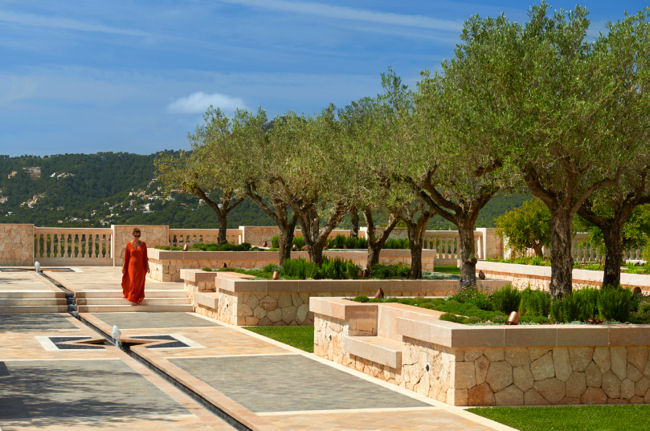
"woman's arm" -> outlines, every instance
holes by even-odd
[[[146,243],[143,242],[142,244],[143,250],[144,265],[148,274],[150,271],[148,260],[147,250]]]
[[[128,270],[128,265],[130,258],[130,250],[128,244],[127,242],[127,245],[125,249],[124,261],[122,273],[123,272],[124,275]]]

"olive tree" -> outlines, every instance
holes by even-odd
[[[517,253],[522,253],[529,249],[533,249],[537,257],[543,257],[543,247],[550,247],[551,239],[551,218],[550,213],[545,204],[538,199],[532,199],[523,203],[522,206],[506,212],[495,220],[498,234],[507,239],[508,248]]]
[[[221,110],[209,107],[203,115],[203,124],[197,127],[196,131],[188,135],[192,150],[188,152],[181,152],[177,157],[173,155],[163,156],[155,161],[159,179],[167,191],[180,188],[184,192],[195,196],[201,199],[214,210],[218,219],[218,245],[227,243],[227,216],[234,208],[242,202],[241,191],[229,181],[230,168],[239,155],[232,144],[232,122]]]
[[[505,150],[514,164],[518,167],[530,191],[547,205],[551,213],[552,224],[551,241],[551,261],[552,267],[550,289],[553,296],[568,295],[572,290],[572,271],[573,267],[572,246],[572,219],[585,202],[603,187],[617,185],[626,164],[638,154],[640,148],[647,145],[647,140],[628,139],[624,136],[630,124],[618,124],[632,108],[628,104],[629,89],[622,73],[634,73],[633,69],[613,67],[614,56],[621,55],[620,61],[628,62],[623,47],[617,49],[602,37],[596,42],[590,42],[586,36],[589,23],[586,9],[578,6],[570,12],[560,11],[551,16],[548,4],[542,3],[531,9],[529,21],[522,30],[518,47],[506,61],[518,65],[518,72],[508,80],[501,81],[500,85],[516,87],[511,104],[517,110],[513,126],[518,132],[518,138],[508,142]]]

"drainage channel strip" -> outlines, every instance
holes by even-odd
[[[151,370],[179,389],[184,393],[239,431],[253,431],[253,430],[225,411],[166,372],[158,367],[130,350],[130,345],[119,343],[92,323],[80,316],[77,310],[76,299],[73,292],[42,272],[37,273],[65,292],[66,299],[68,306],[68,313],[77,319],[85,325],[106,339],[108,343],[116,346],[131,357]]]

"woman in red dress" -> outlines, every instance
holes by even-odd
[[[128,300],[134,305],[140,304],[144,298],[144,287],[146,274],[150,272],[148,262],[146,244],[140,240],[141,233],[139,229],[135,228],[133,232],[134,239],[127,243],[125,252],[123,270],[122,285],[124,298]]]

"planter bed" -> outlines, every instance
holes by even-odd
[[[278,252],[260,251],[173,251],[154,249],[149,249],[150,278],[157,281],[181,281],[180,269],[223,268],[224,264],[231,268],[260,269],[270,264],[278,264]],[[324,250],[324,256],[349,260],[362,267],[366,267],[367,257],[367,250]],[[396,264],[400,263],[410,265],[410,251],[401,249],[387,249],[381,251],[379,264]],[[433,271],[434,265],[435,250],[425,249],[422,253],[423,270]],[[307,251],[296,251],[291,254],[291,258],[299,258],[308,259]]]
[[[309,310],[310,298],[329,296],[353,296],[362,295],[372,296],[381,288],[388,296],[447,296],[456,292],[458,285],[458,280],[374,280],[370,279],[350,280],[258,280],[248,275],[230,272],[209,272],[192,269],[182,269],[181,275],[198,313],[232,324],[244,326],[299,325],[309,325],[313,323],[313,315]],[[507,282],[499,280],[482,280],[480,286],[485,290],[491,291],[501,288]]]
[[[459,406],[597,404],[650,403],[650,325],[615,324],[609,325],[535,325],[517,326],[495,325],[464,325],[439,319],[443,312],[394,303],[361,303],[339,298],[320,298],[311,299],[310,311],[314,313],[314,353],[320,356],[446,403]]]
[[[488,277],[509,280],[515,286],[521,289],[528,287],[539,289],[549,290],[549,286],[551,274],[551,266],[528,265],[485,261],[478,261],[476,267],[477,271],[482,270]],[[582,287],[596,287],[602,285],[603,272],[599,271],[579,269],[574,269],[572,274],[573,280],[573,288],[578,289]],[[638,287],[645,293],[650,293],[650,275],[646,274],[634,274],[621,272],[621,286],[633,288]]]

